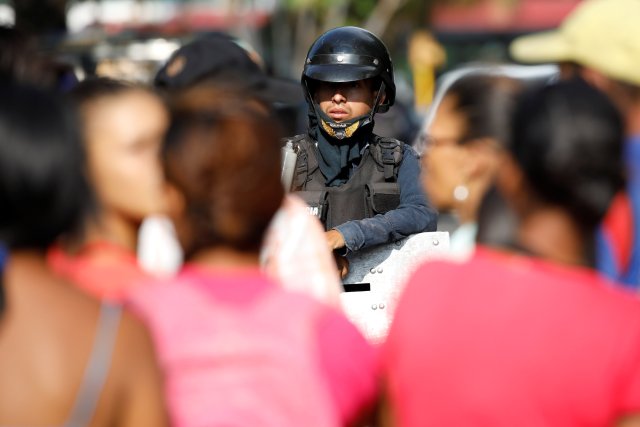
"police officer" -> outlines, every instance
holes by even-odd
[[[356,27],[340,27],[324,33],[312,44],[307,55],[301,80],[309,108],[308,133],[291,138],[298,155],[292,187],[309,205],[311,211],[324,222],[329,246],[344,253],[398,240],[412,234],[436,229],[437,213],[428,203],[419,181],[420,168],[417,155],[411,147],[398,140],[381,137],[373,133],[375,113],[384,113],[394,104],[395,88],[392,63],[387,49],[380,39],[370,32]]]

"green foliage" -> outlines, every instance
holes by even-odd
[[[297,12],[301,10],[310,10],[316,13],[326,12],[328,9],[338,3],[345,1],[346,0],[284,0],[285,8],[292,12]]]
[[[376,0],[356,0],[352,2],[350,10],[350,16],[355,19],[361,22],[365,20],[369,15],[374,8],[377,2]]]

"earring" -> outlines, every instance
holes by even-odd
[[[469,192],[468,188],[464,185],[459,185],[455,187],[453,192],[453,196],[457,201],[461,202],[465,201],[468,197],[469,196]]]

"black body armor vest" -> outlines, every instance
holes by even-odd
[[[375,136],[365,151],[358,166],[346,183],[335,187],[326,187],[325,179],[318,165],[318,154],[316,145],[308,135],[299,135],[291,138],[297,154],[296,168],[291,191],[301,197],[309,206],[310,212],[320,219],[327,230],[351,220],[358,220],[375,216],[397,208],[400,202],[400,192],[397,182],[398,169],[403,157],[403,142],[394,139]]]

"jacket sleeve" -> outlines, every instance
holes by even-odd
[[[372,246],[396,241],[412,234],[428,231],[436,231],[438,213],[429,203],[420,183],[420,163],[417,155],[411,147],[404,145],[403,159],[398,169],[398,183],[400,191],[400,205],[394,210],[369,218],[354,221],[350,221],[335,227],[344,237],[348,251],[355,251]]]

